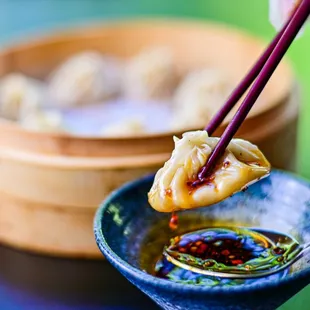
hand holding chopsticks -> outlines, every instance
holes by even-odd
[[[255,80],[250,90],[242,103],[211,154],[206,164],[199,173],[197,182],[203,182],[205,178],[209,175],[219,159],[224,153],[226,148],[248,114],[264,88],[299,31],[307,19],[310,13],[310,0],[303,0],[293,13],[291,17],[274,39],[255,65],[241,82],[237,88],[233,92],[221,110],[214,117],[206,128],[210,136],[221,123],[251,84]]]

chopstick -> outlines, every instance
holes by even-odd
[[[229,143],[241,125],[269,80],[294,39],[310,14],[310,0],[303,0],[300,4],[291,18],[281,32],[277,36],[259,60],[257,64],[253,67],[249,74],[235,90],[221,111],[214,118],[206,129],[212,133],[221,122],[226,115],[239,99],[241,91],[245,92],[248,86],[252,83],[251,79],[255,80],[255,75],[261,70],[247,95],[224,132],[209,158],[205,166],[203,167],[198,175],[198,182],[203,182],[204,180],[212,170],[216,164],[218,160],[223,154]],[[272,51],[271,52],[268,58],[268,51]]]
[[[258,61],[254,65],[244,78],[239,84],[233,91],[222,108],[218,111],[205,128],[210,137],[220,125],[231,110],[253,82],[259,73],[262,69],[265,63],[278,43],[285,31],[295,13],[296,13],[297,7],[296,7],[283,27],[260,57]]]

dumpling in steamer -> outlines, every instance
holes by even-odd
[[[32,113],[21,119],[19,123],[23,128],[34,131],[49,132],[64,132],[65,130],[64,126],[63,125],[63,118],[61,113],[57,111],[37,111],[33,113]]]
[[[44,100],[45,88],[43,82],[25,76],[25,75],[17,73],[12,73],[3,77],[0,81],[0,115],[11,120],[18,120],[35,111],[41,108],[45,102]]]
[[[60,65],[51,75],[49,79],[48,91],[49,95],[55,106],[62,108],[70,107],[99,102],[115,95],[120,91],[121,81],[120,67],[116,60],[108,57],[105,57],[96,52],[86,51],[73,56]]]
[[[128,98],[140,100],[164,99],[172,95],[178,80],[178,75],[172,52],[167,48],[160,47],[156,48],[150,48],[143,51],[132,59],[129,60],[125,68],[124,81],[124,93]]]
[[[190,73],[186,76],[177,89],[173,99],[174,103],[174,108],[171,126],[173,130],[182,130],[198,128],[206,125],[227,99],[232,89],[232,84],[226,75],[222,72],[213,68],[205,68],[207,69],[197,70]]]
[[[153,185],[148,194],[148,199],[151,206],[158,211],[163,212],[170,212],[201,207],[211,205],[219,202],[239,191],[246,186],[266,176],[270,173],[270,164],[258,147],[245,140],[239,139],[233,139],[230,143],[224,155],[216,167],[213,173],[206,182],[196,187],[191,186],[191,183],[196,180],[200,169],[204,166],[212,151],[220,138],[209,137],[206,131],[195,131],[184,133],[182,139],[175,138],[175,147],[171,157],[157,173],[155,177]]]

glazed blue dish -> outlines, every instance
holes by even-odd
[[[157,212],[150,207],[147,200],[147,194],[153,182],[153,176],[149,176],[125,185],[111,194],[103,203],[98,210],[95,217],[94,226],[96,241],[100,250],[110,263],[131,282],[151,298],[164,309],[193,310],[216,309],[275,309],[310,283],[310,257],[304,257],[287,270],[264,278],[241,280],[230,280],[204,276],[180,269],[176,269],[168,263],[165,267],[173,271],[169,279],[156,277],[152,272],[165,244],[169,243],[170,238],[190,230],[222,225],[257,227],[280,232],[291,235],[301,243],[310,242],[310,187],[307,182],[289,173],[273,170],[270,176],[249,187],[247,191],[238,193],[222,202],[212,206],[179,213],[179,227],[177,231],[172,232],[168,226],[170,214]]]

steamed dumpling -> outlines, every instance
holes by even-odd
[[[159,99],[163,99],[172,95],[178,79],[173,54],[168,48],[152,48],[141,51],[142,52],[129,61],[125,69],[124,82],[124,92],[127,97],[138,100]]]
[[[212,117],[225,102],[232,88],[230,81],[221,71],[211,68],[194,71],[188,74],[177,89],[174,98],[174,111],[172,121],[172,129],[176,130],[187,129],[191,129],[203,127],[210,121]]]
[[[25,128],[31,130],[35,131],[50,132],[61,132],[65,131],[64,129],[63,122],[63,118],[61,113],[57,111],[37,111],[28,115],[19,121],[20,125]]]
[[[3,117],[13,120],[18,120],[35,111],[42,107],[44,102],[44,96],[45,88],[43,83],[39,81],[32,78],[29,78],[22,74],[16,73],[12,73],[0,79],[0,112]]]
[[[230,196],[250,184],[269,174],[270,170],[270,164],[258,147],[242,139],[233,139],[230,143],[223,157],[207,182],[194,188],[190,185],[193,181],[197,180],[197,176],[200,170],[205,164],[211,152],[215,147],[219,139],[214,137],[208,137],[207,131],[194,131],[184,133],[182,139],[174,138],[175,144],[175,148],[171,157],[157,173],[155,177],[153,185],[148,194],[149,203],[156,210],[162,212],[170,212],[187,209],[197,208],[214,204]]]
[[[134,118],[127,120],[114,123],[111,125],[103,128],[102,132],[101,132],[103,136],[114,137],[118,137],[133,136],[145,133],[146,131],[146,127],[142,121],[138,118]]]
[[[61,108],[82,105],[90,103],[95,103],[115,95],[119,92],[121,86],[119,65],[115,60],[103,56],[96,52],[88,51],[90,52],[83,52],[73,56],[60,65],[52,74],[49,81],[48,92],[55,106],[57,106]]]

